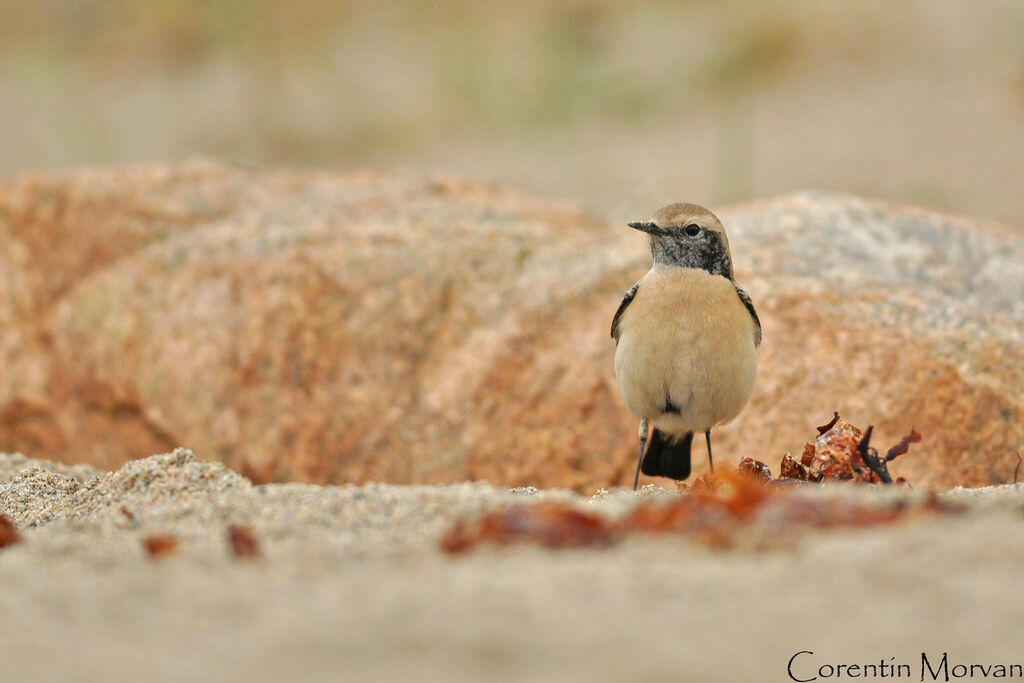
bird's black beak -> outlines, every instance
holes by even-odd
[[[660,234],[662,231],[654,222],[631,222],[627,224],[631,228],[652,234]]]

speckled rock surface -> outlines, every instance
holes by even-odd
[[[912,481],[945,487],[1011,481],[1024,436],[1024,233],[967,219],[825,193],[807,192],[747,206],[725,214],[742,280],[759,304],[765,335],[758,386],[743,422],[739,450],[754,449],[761,440],[780,446],[800,440],[793,417],[837,410],[860,427],[876,424],[874,443],[884,451],[914,426],[925,438],[892,467]]]
[[[258,481],[280,480],[427,483],[479,478],[500,485],[562,486],[584,491],[628,482],[632,472],[635,425],[622,406],[612,372],[613,345],[606,328],[622,294],[648,267],[643,238],[623,227],[599,224],[580,212],[487,184],[409,174],[256,172],[200,164],[171,168],[133,168],[18,178],[0,186],[0,449],[114,469],[128,459],[185,445]],[[758,382],[751,404],[735,423],[715,431],[716,454],[736,462],[745,455],[767,462],[775,471],[784,452],[799,453],[812,428],[838,410],[856,425],[876,424],[876,444],[886,448],[914,426],[925,438],[892,468],[916,483],[945,487],[1009,481],[1024,438],[1022,412],[1024,253],[1020,232],[834,194],[803,193],[720,212],[730,233],[739,280],[753,296],[765,327]]]

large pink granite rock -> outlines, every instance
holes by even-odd
[[[576,210],[486,184],[412,174],[252,172],[205,164],[170,168],[133,168],[21,177],[0,185],[0,450],[109,467],[182,444],[260,480],[435,482],[476,477],[507,485],[565,486],[586,490],[631,481],[636,425],[621,405],[614,379],[608,325],[623,291],[642,275],[650,259],[642,237],[622,226],[607,226]],[[797,453],[835,409],[859,426],[875,423],[876,444],[886,447],[914,426],[925,438],[892,467],[913,482],[943,487],[1009,480],[1024,438],[1023,239],[1009,229],[832,194],[803,193],[721,212],[730,235],[739,279],[756,302],[765,329],[759,378],[751,404],[735,423],[715,431],[716,455],[727,462],[750,456],[777,466],[785,451]]]

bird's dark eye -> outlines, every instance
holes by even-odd
[[[687,236],[694,237],[700,233],[701,229],[697,224],[689,224],[684,228],[684,232]]]

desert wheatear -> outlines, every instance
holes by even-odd
[[[692,438],[696,431],[706,435],[709,464],[713,471],[710,430],[737,417],[752,393],[757,367],[756,349],[761,343],[761,325],[750,297],[734,282],[729,242],[720,220],[708,210],[696,205],[676,203],[658,210],[650,221],[629,223],[629,227],[649,233],[654,265],[647,274],[626,293],[612,321],[611,334],[616,341],[615,372],[626,407],[640,422],[640,440],[634,484],[635,491],[640,473],[683,480],[689,476]],[[649,424],[653,425],[653,433],[645,455]]]

